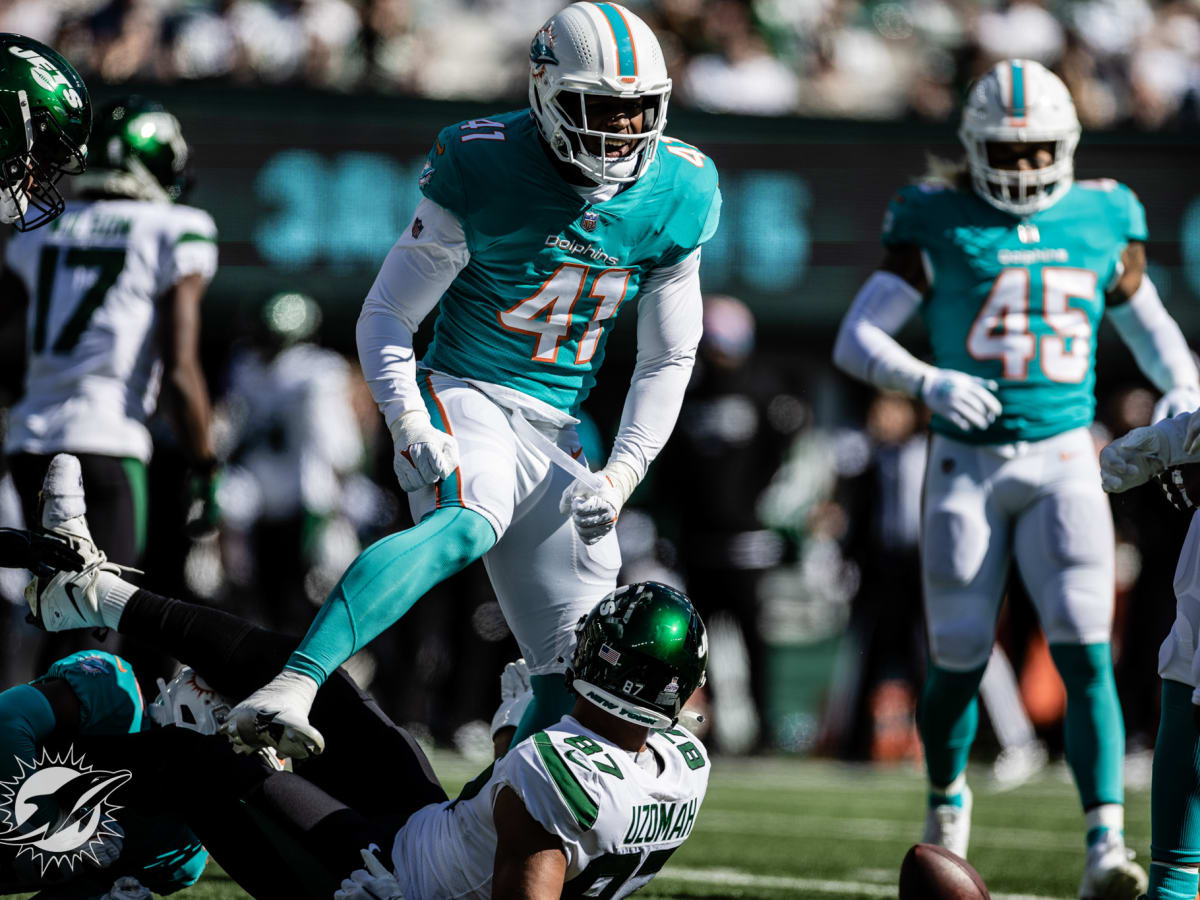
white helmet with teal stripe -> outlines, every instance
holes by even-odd
[[[1000,209],[1018,216],[1027,216],[1051,206],[1068,191],[1073,181],[1073,157],[1081,132],[1073,101],[1065,84],[1044,66],[1032,60],[1011,59],[998,63],[975,81],[970,90],[963,114],[959,136],[967,151],[967,161],[974,188],[981,198]],[[1048,144],[1053,146],[1053,160],[1048,165],[1029,169],[1001,168],[993,165],[988,153],[988,143]]]
[[[661,48],[649,26],[625,7],[609,2],[576,2],[549,19],[535,35],[530,48],[530,106],[542,135],[557,158],[582,170],[591,180],[604,184],[633,182],[644,173],[654,157],[665,123],[671,86]],[[601,96],[641,101],[642,127],[633,135],[602,130],[596,122],[588,123],[587,96]]]

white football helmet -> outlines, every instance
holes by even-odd
[[[1081,129],[1070,93],[1062,81],[1038,62],[1022,59],[1010,59],[998,63],[975,81],[970,90],[963,113],[959,136],[967,151],[967,161],[975,192],[993,206],[1017,216],[1027,216],[1051,206],[1065,195],[1073,182],[1073,156],[1080,137]],[[988,163],[987,142],[1054,143],[1054,160],[1049,166],[1025,171],[995,168]]]
[[[671,83],[657,38],[644,21],[623,6],[608,2],[576,2],[549,19],[535,35],[530,47],[530,106],[542,135],[557,158],[582,170],[590,179],[603,184],[634,182],[652,162],[665,125]],[[636,135],[618,134],[589,127],[584,97],[590,95],[643,99],[643,130]],[[610,141],[633,142],[635,151],[624,158],[609,158]],[[589,152],[583,138],[599,140],[599,154]]]
[[[189,667],[183,667],[169,683],[157,678],[160,693],[147,709],[151,719],[160,726],[174,725],[204,734],[216,734],[219,726],[224,722],[233,706],[232,702],[212,689],[205,680]]]

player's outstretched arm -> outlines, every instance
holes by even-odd
[[[679,414],[690,377],[703,327],[703,311],[699,276],[700,252],[698,248],[677,264],[652,269],[643,282],[638,304],[637,359],[612,452],[604,469],[597,473],[604,487],[597,489],[578,481],[569,487],[561,499],[560,511],[571,515],[582,539],[589,545],[598,541],[613,528],[622,507],[668,439]]]
[[[408,492],[436,483],[454,471],[459,461],[456,440],[433,426],[417,386],[413,334],[470,259],[463,227],[453,214],[426,198],[418,204],[412,223],[390,251],[365,300],[355,332],[362,372],[395,442],[394,468],[401,488]]]
[[[861,288],[843,320],[835,343],[833,359],[837,366],[849,375],[885,390],[894,390],[922,400],[934,411],[964,431],[987,428],[1000,412],[1001,405],[994,395],[995,383],[949,369],[941,369],[918,360],[897,342],[894,336],[916,312],[927,284],[918,248],[912,244],[889,247],[882,265]]]
[[[514,790],[504,786],[497,797],[492,811],[497,837],[497,846],[493,873],[492,896],[500,900],[556,900],[562,893],[566,871],[567,859],[560,839],[546,831],[530,814]]]
[[[1163,394],[1154,410],[1152,420],[1156,421],[1200,407],[1200,375],[1189,347],[1178,325],[1165,309],[1155,286],[1145,271],[1145,247],[1141,241],[1132,241],[1123,253],[1120,274],[1116,282],[1106,295],[1106,303],[1109,317],[1124,343],[1130,348],[1141,371]]]

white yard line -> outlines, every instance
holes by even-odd
[[[795,892],[813,893],[829,895],[863,895],[872,897],[893,898],[897,896],[896,886],[835,880],[778,876],[757,875],[733,869],[716,868],[706,869],[667,867],[658,875],[658,879],[705,885],[721,885],[735,887],[753,887]],[[990,895],[995,900],[1062,900],[1058,898],[1039,895],[994,893]]]
[[[729,833],[795,837],[806,836],[836,836],[844,839],[870,841],[916,841],[919,836],[919,823],[860,818],[822,818],[783,813],[758,813],[745,811],[702,809],[697,818],[696,833],[725,832]],[[1056,852],[1077,850],[1082,852],[1080,834],[1040,830],[977,826],[971,831],[974,845],[1001,849]]]

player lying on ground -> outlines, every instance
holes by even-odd
[[[88,90],[76,70],[51,48],[31,38],[6,32],[0,35],[0,223],[11,224],[19,231],[30,231],[53,220],[62,213],[66,205],[55,183],[65,174],[83,173],[87,162],[87,144],[93,118]]]
[[[431,587],[481,556],[502,609],[532,673],[534,697],[515,740],[559,718],[575,701],[562,687],[561,664],[579,617],[615,586],[621,556],[612,529],[621,508],[666,441],[678,415],[701,331],[700,248],[716,231],[721,201],[714,164],[696,148],[663,135],[671,85],[658,41],[645,22],[618,4],[580,2],[555,15],[538,30],[530,47],[529,108],[453,125],[439,132],[419,181],[423,196],[410,225],[386,258],[360,315],[356,337],[364,375],[395,439],[395,469],[417,526],[381,540],[360,554],[335,588],[281,674],[235,709],[230,726],[244,742],[278,742],[281,752],[294,757],[321,751],[324,739],[307,721],[308,706],[326,675],[402,616]],[[595,382],[615,316],[632,305],[637,307],[637,360],[611,455],[599,474],[587,471],[575,430],[576,414]],[[413,333],[436,307],[432,341],[419,367],[414,359]]]
[[[519,743],[450,801],[418,746],[339,670],[316,692],[313,723],[335,737],[326,753],[297,763],[295,773],[274,771],[255,756],[238,755],[226,740],[179,729],[77,740],[76,747],[98,765],[118,764],[133,771],[122,800],[137,809],[182,815],[219,863],[255,897],[329,897],[347,875],[344,897],[527,897],[624,896],[646,883],[690,833],[707,786],[709,762],[700,742],[675,724],[683,704],[704,677],[708,649],[702,623],[685,596],[662,585],[647,583],[619,588],[598,603],[580,626],[568,677],[577,699],[571,715]],[[83,515],[77,514],[53,526],[84,557],[85,569],[34,580],[27,593],[34,618],[49,629],[108,627],[148,641],[195,667],[216,690],[230,695],[282,663],[296,642],[228,614],[152,594],[124,582],[91,543]],[[360,872],[363,849],[391,849],[391,874]],[[50,487],[61,456],[52,465],[45,494],[79,487]]]
[[[924,840],[967,856],[972,796],[963,776],[977,724],[977,690],[995,638],[995,623],[1013,560],[1026,584],[1067,691],[1066,753],[1085,813],[1087,853],[1080,898],[1134,898],[1146,876],[1128,857],[1123,837],[1123,722],[1113,676],[1110,643],[1114,590],[1112,519],[1099,482],[1093,441],[1095,334],[1105,311],[1144,372],[1164,393],[1155,416],[1170,415],[1200,403],[1200,377],[1180,330],[1167,313],[1145,271],[1146,214],[1132,191],[1113,180],[1074,182],[1073,158],[1081,130],[1066,85],[1037,62],[1016,59],[998,63],[970,88],[959,134],[967,152],[966,164],[898,192],[884,219],[884,262],[858,293],[836,339],[835,363],[857,378],[922,399],[934,413],[922,513],[923,590],[931,659],[918,717],[930,786]],[[935,365],[916,360],[893,337],[918,309],[930,332]]]
[[[1159,673],[1163,681],[1160,723],[1154,751],[1151,803],[1151,861],[1148,900],[1194,900],[1200,887],[1200,706],[1200,517],[1194,516],[1178,561],[1174,582],[1177,605],[1176,622],[1159,650]],[[1156,477],[1164,480],[1169,495],[1180,508],[1195,508],[1200,493],[1200,413],[1192,411],[1131,432],[1110,443],[1099,455],[1104,489],[1118,494]]]

